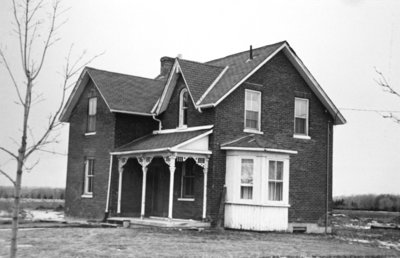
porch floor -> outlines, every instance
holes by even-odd
[[[209,222],[205,222],[188,219],[175,219],[169,220],[168,218],[156,217],[147,217],[142,219],[135,217],[111,217],[107,219],[108,222],[113,223],[121,224],[125,221],[130,221],[131,224],[138,225],[150,226],[168,228],[208,228],[211,226]]]

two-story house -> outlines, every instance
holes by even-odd
[[[332,208],[332,154],[333,126],[346,123],[344,118],[287,42],[281,42],[253,49],[203,63],[176,58],[161,57],[161,73],[154,79],[143,78],[85,67],[62,113],[61,120],[70,124],[66,195],[66,215],[74,217],[103,219],[104,215],[142,218],[157,217],[199,220],[215,222],[219,214],[223,213],[225,227],[260,231],[267,230],[291,231],[300,227],[309,232],[321,232],[327,224],[327,216]]]

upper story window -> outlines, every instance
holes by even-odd
[[[91,197],[93,194],[93,188],[94,170],[94,161],[96,161],[92,158],[88,158],[85,160],[84,183],[84,187],[83,196],[87,197]]]
[[[308,129],[309,109],[309,100],[307,99],[299,98],[295,98],[295,131],[295,135],[303,135],[308,136]]]
[[[187,114],[188,110],[189,98],[188,90],[186,88],[181,90],[179,100],[179,127],[186,126],[187,124]]]
[[[88,110],[87,129],[87,133],[92,133],[96,131],[96,123],[97,105],[97,97],[92,95],[90,95],[88,102]]]
[[[261,129],[260,125],[261,119],[261,92],[257,91],[247,90],[246,88],[245,93],[245,129],[260,131]]]
[[[252,159],[242,159],[241,162],[241,177],[240,194],[240,198],[243,199],[250,199],[250,201],[253,197],[253,184],[254,164],[254,160]]]

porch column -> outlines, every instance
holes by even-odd
[[[205,159],[204,165],[203,168],[204,179],[203,192],[203,210],[202,219],[205,220],[206,220],[207,201],[207,188],[208,170],[208,159]]]
[[[173,195],[174,181],[175,165],[176,157],[174,156],[167,156],[169,157],[164,157],[165,162],[169,165],[170,175],[170,180],[169,197],[169,201],[168,218],[171,219],[172,219],[173,209]]]
[[[152,157],[147,157],[145,158],[141,157],[137,157],[138,161],[142,167],[143,176],[142,181],[142,190],[141,209],[141,219],[143,219],[145,214],[145,206],[146,190],[147,172],[148,168],[147,166],[149,165],[152,159]]]
[[[120,214],[121,212],[121,201],[122,187],[122,183],[123,171],[124,171],[123,167],[127,162],[128,158],[124,158],[119,158],[118,161],[119,178],[118,191],[118,198],[117,213]]]

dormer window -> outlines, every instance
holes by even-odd
[[[187,118],[188,106],[189,98],[188,91],[185,87],[185,89],[182,89],[180,93],[179,104],[179,127],[182,127],[187,126]]]
[[[92,90],[89,94],[88,104],[88,108],[87,127],[87,133],[95,133],[96,131],[96,123],[97,105],[97,98],[94,90]]]

